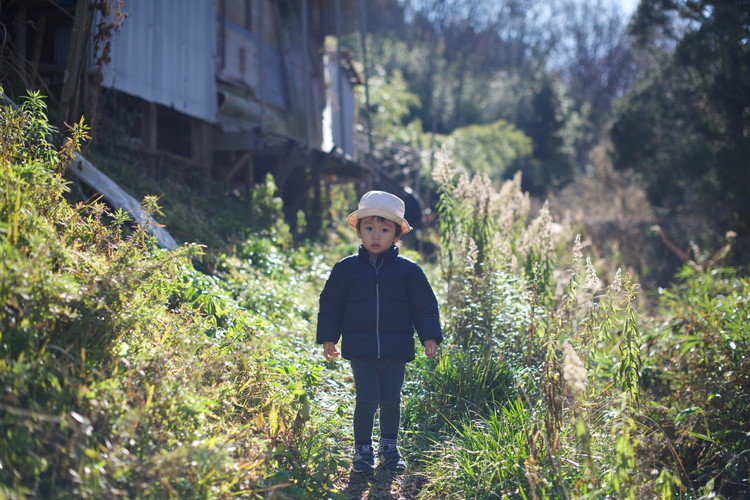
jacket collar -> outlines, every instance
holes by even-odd
[[[386,251],[382,253],[378,256],[378,262],[381,264],[388,264],[394,261],[398,255],[399,249],[394,243],[391,248]],[[368,263],[370,263],[369,254],[365,248],[364,245],[360,245],[358,253],[359,257],[364,260]]]

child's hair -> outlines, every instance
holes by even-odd
[[[361,230],[361,226],[362,222],[366,220],[370,220],[374,219],[381,223],[385,221],[389,221],[394,223],[395,227],[396,237],[400,236],[402,232],[402,228],[400,224],[394,222],[389,219],[379,216],[368,216],[370,217],[365,217],[358,219],[357,224],[357,230]]]

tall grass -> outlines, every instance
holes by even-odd
[[[492,185],[487,178],[453,170],[449,158],[443,156],[434,176],[440,193],[441,265],[446,292],[444,315],[448,344],[437,361],[415,372],[414,390],[408,400],[407,419],[432,435],[424,444],[428,470],[435,477],[425,491],[425,497],[436,494],[450,498],[635,498],[656,488],[649,485],[651,470],[640,469],[634,458],[647,428],[638,422],[643,333],[637,309],[638,289],[630,273],[612,270],[609,286],[604,284],[592,262],[602,262],[597,254],[585,256],[583,239],[561,223],[553,221],[546,203],[533,217],[517,176],[501,186]],[[660,491],[685,491],[665,468]]]
[[[750,336],[746,321],[750,314],[750,281],[730,268],[703,268],[702,263],[691,262],[680,271],[673,286],[659,291],[661,319],[647,336],[641,385],[648,400],[641,417],[662,439],[648,441],[648,455],[652,462],[669,467],[671,475],[680,479],[683,488],[690,487],[695,495],[719,494],[727,498],[742,498],[750,494],[750,391]]]
[[[309,407],[320,387],[320,370],[312,355],[291,350],[289,341],[311,316],[300,313],[318,276],[310,271],[313,258],[303,252],[288,256],[282,252],[290,233],[276,230],[281,219],[277,200],[269,197],[269,185],[258,186],[257,220],[271,221],[247,240],[243,266],[229,258],[222,259],[222,273],[210,277],[195,270],[192,263],[202,255],[202,247],[188,244],[172,252],[159,249],[144,228],[133,224],[127,213],[113,211],[98,201],[69,204],[69,183],[64,174],[70,156],[87,134],[82,122],[74,126],[60,150],[48,142],[50,132],[41,95],[32,93],[18,109],[0,108],[0,305],[0,385],[5,389],[0,399],[0,496],[12,498],[263,498],[275,490],[325,496],[340,457],[329,450],[317,428],[336,426],[335,415],[323,421]],[[146,210],[160,210],[154,197],[143,201]],[[284,314],[277,305],[290,305]]]
[[[429,461],[426,469],[432,479],[422,492],[422,496],[429,498],[471,498],[478,499],[512,497],[522,497],[525,491],[529,491],[529,483],[526,476],[526,465],[530,457],[526,455],[528,435],[525,431],[529,415],[520,399],[499,409],[495,410],[480,418],[458,420],[452,430],[452,437],[437,443],[430,453],[436,458]]]
[[[293,245],[270,179],[255,188],[252,218],[232,252],[212,255],[209,275],[194,269],[204,247],[188,244],[171,253],[157,248],[153,239],[126,214],[91,200],[74,203],[64,172],[70,156],[87,137],[85,123],[74,124],[60,149],[51,144],[42,96],[32,93],[18,109],[0,109],[0,305],[0,387],[0,497],[263,498],[274,495],[298,498],[330,498],[348,462],[346,414],[327,391],[346,382],[341,373],[325,372],[310,340],[318,291],[329,271],[331,248]],[[552,218],[547,204],[534,211],[518,176],[501,185],[453,169],[444,155],[434,176],[440,196],[441,256],[434,284],[442,303],[446,340],[437,359],[419,358],[410,365],[403,416],[413,466],[429,476],[422,498],[697,498],[705,494],[741,498],[750,492],[748,330],[750,283],[735,270],[714,267],[719,260],[688,263],[669,289],[659,290],[655,317],[646,316],[634,273],[611,269],[582,236]],[[161,209],[153,196],[142,202],[151,212]],[[345,240],[338,255],[353,251],[355,245]]]

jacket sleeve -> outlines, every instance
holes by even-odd
[[[416,263],[414,270],[410,273],[407,285],[408,287],[409,304],[412,315],[413,323],[421,343],[429,339],[434,339],[438,344],[442,342],[443,338],[440,325],[438,304],[433,290],[424,272]]]
[[[348,293],[348,289],[342,264],[339,262],[334,266],[328,279],[320,295],[319,302],[319,308],[316,337],[316,343],[321,344],[327,341],[337,342],[340,339],[346,302]]]

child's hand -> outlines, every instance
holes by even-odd
[[[325,357],[327,361],[332,361],[332,357],[333,358],[339,357],[340,353],[337,350],[334,342],[326,341],[323,345],[323,352]]]
[[[433,339],[429,339],[424,342],[425,355],[429,358],[434,358],[437,354],[437,342]]]

